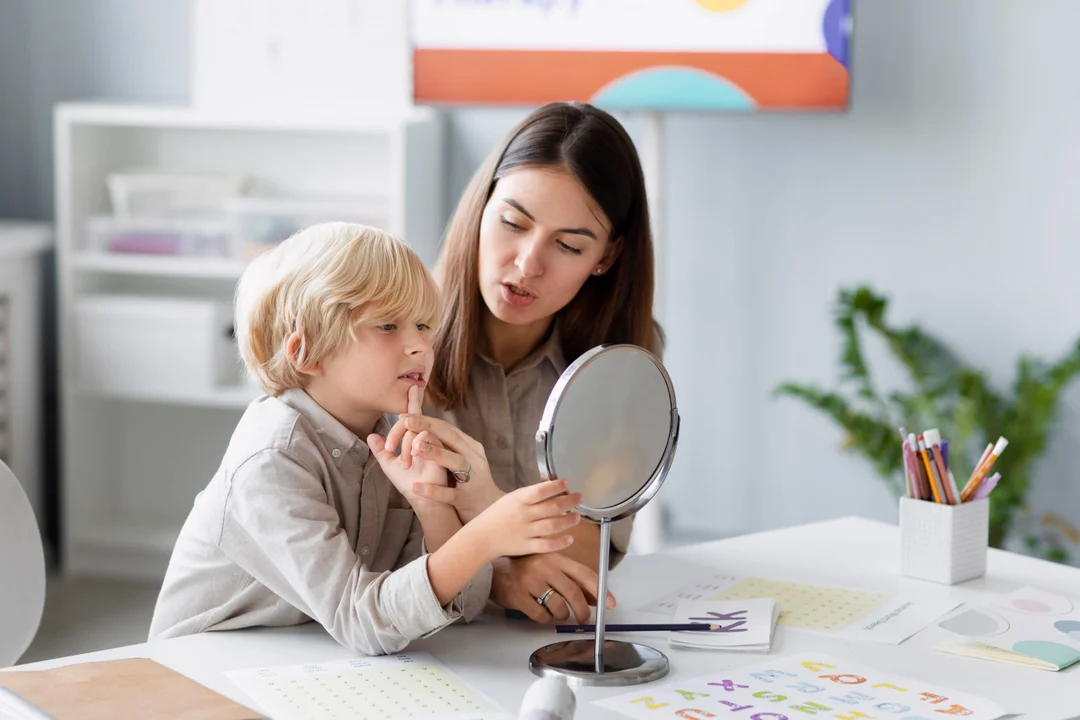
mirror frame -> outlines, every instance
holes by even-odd
[[[673,461],[678,440],[680,422],[673,385],[669,374],[656,356],[644,348],[631,344],[605,344],[593,348],[583,354],[564,371],[549,395],[536,436],[538,466],[542,480],[559,479],[552,454],[550,441],[556,428],[555,421],[565,390],[584,369],[599,358],[606,354],[630,349],[643,355],[654,364],[666,384],[671,407],[668,439],[661,459],[652,474],[635,493],[621,503],[603,508],[595,508],[581,505],[574,509],[584,517],[596,523],[605,520],[616,521],[633,515],[651,500],[660,489]]]

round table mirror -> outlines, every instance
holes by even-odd
[[[582,502],[576,509],[586,519],[599,524],[601,532],[595,639],[558,642],[535,651],[530,659],[530,670],[540,676],[557,675],[576,685],[624,686],[653,681],[668,674],[668,659],[660,652],[644,645],[605,638],[604,627],[612,522],[631,516],[653,498],[663,482],[672,463],[678,439],[679,419],[673,385],[661,361],[643,348],[633,345],[606,345],[589,350],[565,370],[548,399],[536,438],[540,475],[545,480],[567,478],[571,491],[582,493]]]

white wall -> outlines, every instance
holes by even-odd
[[[839,452],[840,435],[827,421],[791,400],[772,401],[769,393],[783,379],[834,383],[838,340],[830,320],[837,287],[867,282],[895,298],[890,317],[895,323],[922,322],[1006,384],[1020,350],[1056,357],[1080,334],[1080,100],[1074,79],[1080,52],[1073,35],[1080,24],[1080,4],[1072,0],[907,0],[903,2],[857,1],[854,100],[850,112],[836,115],[684,116],[669,118],[669,356],[685,419],[675,470],[663,494],[681,530],[722,535],[854,513],[893,521],[896,503],[867,463]],[[180,102],[187,98],[187,0],[80,0],[36,0],[27,11],[0,4],[0,41],[14,37],[6,21],[13,13],[27,21],[27,76],[0,70],[0,91],[28,103],[29,116],[0,110],[0,158],[12,140],[29,143],[32,194],[25,198],[19,164],[0,167],[0,208],[18,204],[30,215],[47,216],[52,205],[48,111],[55,100],[98,97]],[[1080,443],[1080,385],[1072,390],[1036,483],[1036,504],[1080,521],[1080,484],[1073,456]],[[470,110],[451,113],[450,208],[484,154],[525,110]]]
[[[683,389],[704,381],[708,398],[686,393],[695,422],[707,424],[706,406],[714,407],[725,434],[715,461],[703,445],[685,451],[680,476],[669,493],[684,521],[699,527],[766,528],[852,513],[895,521],[895,503],[866,462],[838,453],[839,434],[827,421],[791,400],[769,401],[769,392],[783,379],[835,382],[838,341],[829,313],[838,286],[868,282],[895,298],[890,317],[896,323],[916,321],[943,337],[1002,384],[1009,382],[1019,351],[1055,356],[1080,338],[1080,96],[1074,79],[1080,52],[1071,35],[1080,22],[1080,2],[1040,0],[1036,3],[919,0],[900,3],[861,2],[857,5],[854,103],[849,115],[677,119],[670,128],[672,271],[679,274],[681,297],[671,303],[686,313],[671,327]],[[1080,383],[1073,387],[1035,486],[1037,504],[1080,521],[1080,472],[1073,461],[1080,436]],[[742,482],[747,488],[733,507],[725,509],[724,496]],[[734,463],[732,476],[713,469],[713,463]],[[709,377],[718,357],[720,369],[727,377]]]

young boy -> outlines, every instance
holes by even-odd
[[[569,544],[565,532],[581,519],[570,510],[580,502],[579,494],[565,495],[565,482],[542,483],[510,493],[462,528],[454,507],[420,499],[411,491],[415,483],[447,484],[447,469],[415,457],[408,463],[386,451],[382,440],[390,426],[383,414],[415,409],[433,363],[429,326],[439,314],[439,291],[417,256],[402,241],[370,227],[330,222],[304,230],[252,262],[237,287],[236,331],[244,364],[267,395],[250,404],[234,432],[217,473],[198,496],[176,543],[152,620],[150,637],[173,637],[206,631],[319,622],[340,644],[363,654],[391,654],[459,619],[472,620],[484,607],[490,590],[490,562],[498,557],[561,550]]]

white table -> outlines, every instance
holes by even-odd
[[[939,593],[961,600],[977,600],[981,592],[1006,593],[1027,584],[1080,599],[1080,570],[995,550],[990,552],[986,577],[949,588],[903,578],[899,575],[899,537],[897,527],[858,518],[847,518],[713,542],[652,555],[628,556],[611,575],[611,586],[620,606],[610,614],[610,622],[656,622],[659,617],[635,610],[665,591],[698,578],[694,565],[736,575],[853,586],[886,592],[913,591]],[[808,649],[959,691],[981,694],[1026,717],[1050,720],[1080,717],[1080,665],[1055,673],[936,652],[930,646],[950,634],[932,626],[898,646],[853,642],[782,629],[777,628],[772,657]],[[40,669],[78,662],[148,656],[241,703],[255,705],[222,674],[232,669],[344,659],[354,655],[337,644],[314,623],[298,627],[213,633],[155,642],[26,665],[18,669]],[[431,638],[412,644],[408,650],[429,651],[464,679],[514,713],[526,689],[535,679],[526,666],[531,651],[545,644],[567,638],[530,622],[486,617],[470,625],[449,627]],[[670,679],[691,677],[716,669],[759,663],[768,656],[668,649],[665,634],[634,633],[632,638],[663,650],[671,660]],[[578,718],[599,719],[623,717],[591,705],[589,701],[628,691],[624,688],[578,688]]]

